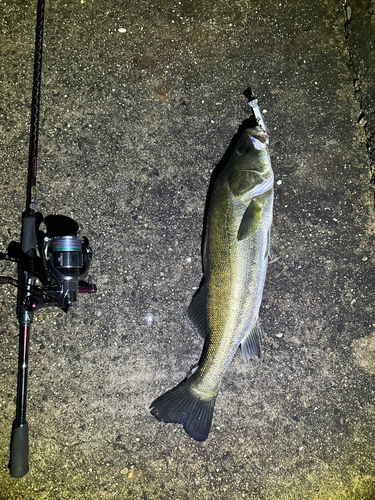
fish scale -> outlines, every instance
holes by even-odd
[[[263,266],[256,265],[264,256],[267,245],[267,235],[260,226],[259,235],[242,242],[237,242],[233,251],[227,255],[227,271],[229,275],[228,280],[223,274],[223,267],[204,270],[209,289],[214,288],[214,292],[207,295],[212,297],[211,302],[208,298],[207,307],[210,311],[208,325],[210,340],[207,354],[199,370],[200,380],[197,376],[197,382],[201,391],[211,392],[212,387],[219,384],[236,351],[244,336],[257,321],[266,269],[267,262],[266,259]],[[246,207],[241,207],[237,212],[236,221],[228,232],[234,238]],[[260,225],[267,225],[272,206],[264,211],[264,223],[262,220]],[[226,293],[222,293],[220,299],[215,289],[221,286]],[[215,244],[215,237],[209,229],[208,233]],[[216,213],[212,210],[211,214],[214,221]]]

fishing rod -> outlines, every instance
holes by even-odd
[[[42,231],[38,229],[43,220],[43,215],[35,212],[37,160],[41,78],[42,74],[43,27],[44,21],[44,0],[38,0],[37,13],[31,114],[26,209],[22,216],[21,242],[10,242],[6,255],[0,252],[0,259],[18,263],[18,280],[8,276],[0,276],[0,284],[10,284],[18,288],[17,305],[17,313],[19,324],[19,344],[16,413],[11,435],[9,468],[11,476],[16,478],[23,477],[29,470],[28,458],[29,450],[28,425],[26,419],[26,406],[28,367],[28,351],[31,326],[34,312],[41,307],[56,306],[67,312],[71,304],[76,301],[78,293],[95,293],[98,289],[91,282],[83,281],[87,274],[92,256],[92,251],[86,237],[81,238],[77,236],[79,225],[68,217],[54,215],[44,218],[46,230]]]

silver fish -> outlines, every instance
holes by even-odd
[[[151,413],[159,420],[170,423],[182,423],[188,435],[198,441],[206,440],[210,430],[214,407],[222,378],[239,346],[246,363],[253,354],[260,356],[260,329],[258,317],[266,274],[270,243],[273,203],[273,186],[274,178],[268,148],[268,135],[256,100],[251,102],[258,125],[243,132],[228,163],[216,179],[209,207],[203,253],[204,283],[188,308],[188,317],[198,332],[206,341],[197,370],[178,385],[153,401]]]

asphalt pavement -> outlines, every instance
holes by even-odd
[[[35,316],[30,341],[27,421],[30,429],[30,472],[21,479],[10,478],[8,467],[10,434],[15,412],[18,342],[15,288],[0,287],[0,500],[160,499],[281,500],[372,500],[375,496],[375,426],[374,209],[374,193],[371,181],[374,157],[375,97],[374,81],[375,1],[262,0],[142,1],[47,0],[46,5],[36,206],[39,212],[69,216],[79,222],[80,234],[88,237],[94,253],[89,275],[98,287],[97,295],[82,295],[67,314],[55,309],[40,309]],[[239,351],[223,380],[208,440],[200,444],[188,437],[181,425],[160,423],[148,412],[152,400],[181,381],[200,357],[203,345],[186,322],[186,310],[202,276],[201,244],[205,203],[211,175],[250,110],[243,92],[250,86],[258,99],[269,128],[271,156],[276,179],[272,250],[260,314],[263,332],[262,357],[246,366]],[[36,1],[1,1],[0,152],[0,253],[20,237],[22,211],[25,206]],[[16,275],[15,264],[0,262],[0,275]]]

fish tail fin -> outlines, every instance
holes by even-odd
[[[185,380],[175,387],[153,401],[150,406],[152,415],[158,419],[166,423],[178,423],[183,424],[184,428],[188,435],[197,441],[203,441],[207,439],[211,427],[212,419],[217,393],[212,397],[208,398],[200,397],[197,392],[192,389],[191,384],[192,380],[190,378]]]

